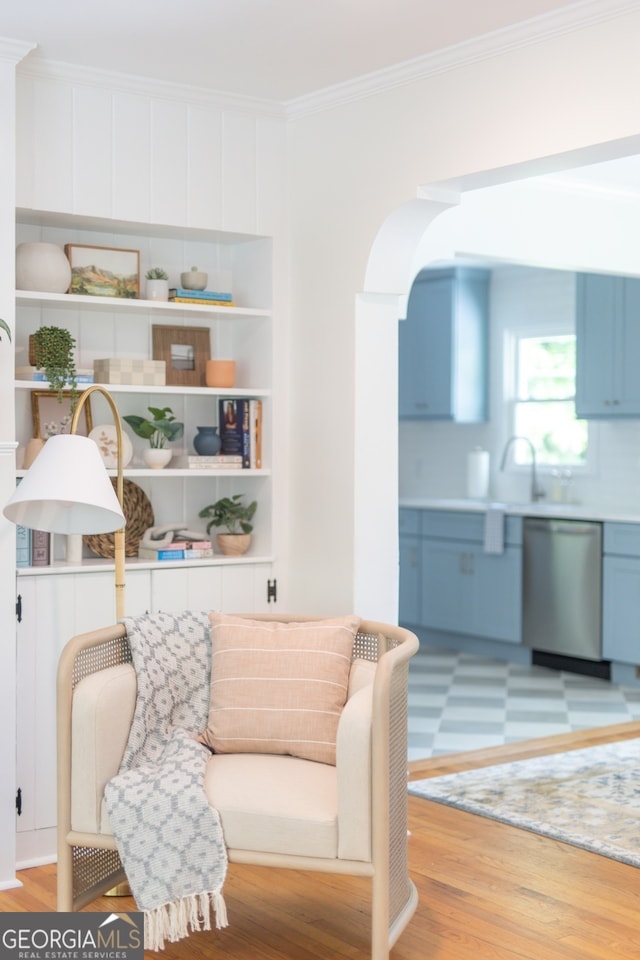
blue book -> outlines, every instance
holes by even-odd
[[[221,454],[226,455],[242,456],[242,468],[250,467],[249,400],[244,398],[239,399],[231,398],[219,398],[219,434],[221,438]]]
[[[229,292],[221,292],[206,290],[190,290],[182,288],[171,288],[169,291],[169,297],[181,297],[185,298],[223,301],[232,302],[232,294]]]
[[[16,525],[16,567],[27,567],[31,566],[31,530],[23,525]]]

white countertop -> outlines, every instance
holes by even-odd
[[[523,516],[534,516],[617,522],[640,523],[640,491],[638,508],[559,503],[540,501],[533,503],[508,503],[461,498],[457,499],[435,498],[404,498],[400,500],[400,508],[406,508],[453,511],[485,512],[489,506],[502,508],[509,514]]]

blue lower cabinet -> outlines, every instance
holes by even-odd
[[[421,562],[421,552],[420,541],[417,536],[401,536],[399,540],[400,572],[399,589],[399,622],[408,625],[419,625],[420,621]]]
[[[608,522],[603,525],[603,574],[602,629],[602,655],[604,659],[630,664],[640,664],[640,524]]]
[[[478,543],[461,541],[453,542],[425,539],[422,543],[422,588],[420,622],[423,627],[519,644],[522,639],[522,549],[518,546],[506,546],[502,554],[486,554]]]

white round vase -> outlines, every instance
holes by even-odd
[[[72,273],[70,264],[63,250],[55,244],[44,242],[26,242],[18,245],[16,249],[16,288],[20,290],[56,293],[66,293],[70,286]]]

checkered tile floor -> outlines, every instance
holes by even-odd
[[[498,745],[533,738],[640,719],[640,688],[616,686],[607,681],[537,666],[526,666],[464,654],[427,648],[421,649],[411,661],[409,675],[409,760]]]

